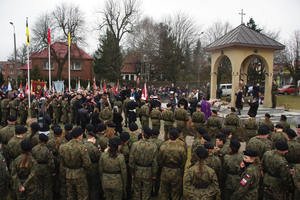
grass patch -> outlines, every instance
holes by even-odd
[[[299,103],[300,99],[300,96],[288,95],[278,95],[277,100],[277,106],[284,106],[285,109],[300,109]]]

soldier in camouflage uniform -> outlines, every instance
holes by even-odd
[[[13,115],[17,116],[18,106],[17,102],[17,98],[16,97],[12,97],[11,101],[9,103],[10,111],[10,115]]]
[[[32,150],[32,155],[36,160],[38,164],[35,169],[35,172],[37,184],[37,198],[39,199],[48,200],[52,200],[52,194],[53,196],[52,189],[53,183],[52,176],[55,172],[54,170],[55,166],[53,157],[52,153],[46,145],[47,145],[48,140],[48,136],[40,133],[39,138],[39,145],[35,146]]]
[[[222,163],[219,157],[214,155],[213,153],[214,151],[214,145],[210,142],[206,142],[204,143],[204,147],[208,152],[209,156],[208,157],[205,161],[206,164],[214,170],[218,178],[219,181],[220,179],[220,173],[221,171]]]
[[[294,183],[295,191],[294,195],[294,199],[300,199],[300,164],[295,164],[294,166],[294,170],[295,170],[293,174],[292,173],[292,178]]]
[[[257,135],[258,125],[255,119],[255,117],[253,113],[249,113],[249,118],[245,121],[244,126],[245,131],[247,139],[246,137],[246,143],[248,143],[251,138]]]
[[[62,103],[63,100],[62,97],[61,93],[58,97],[58,105],[59,103],[58,112],[58,119],[59,119],[58,123],[61,123],[62,113]]]
[[[241,169],[242,167],[243,172],[241,176],[240,181],[234,193],[233,194],[233,199],[244,199],[242,200],[258,199],[258,194],[257,187],[258,187],[261,175],[260,162],[258,157],[258,152],[254,150],[247,150],[245,151],[244,152],[244,160],[241,164]]]
[[[21,101],[19,106],[20,110],[20,123],[21,125],[25,125],[26,123],[26,122],[28,115],[28,106],[26,101],[28,100],[24,98],[21,98],[20,101]]]
[[[236,111],[234,107],[231,107],[231,110],[229,115],[227,115],[224,121],[224,123],[225,127],[232,130],[232,132],[233,138],[237,138],[238,134],[237,136],[239,130],[240,124],[239,118],[235,115],[235,111]]]
[[[51,104],[53,108],[54,117],[53,122],[54,120],[54,124],[58,124],[60,120],[59,117],[59,111],[60,113],[59,108],[60,106],[59,101],[58,101],[56,96],[54,94],[53,99]]]
[[[271,93],[272,97],[272,107],[270,108],[276,108],[277,100],[278,90],[278,86],[276,82],[276,79],[274,79],[272,85]]]
[[[294,165],[298,163],[300,163],[300,154],[299,156],[300,149],[300,145],[296,140],[297,135],[295,131],[292,129],[287,129],[286,135],[287,139],[287,143],[289,147],[289,151],[285,154],[285,157],[288,162],[288,166],[289,165],[291,169],[294,169]]]
[[[88,186],[86,178],[86,170],[90,168],[92,164],[90,160],[89,155],[85,148],[81,142],[83,135],[83,128],[77,127],[73,129],[71,134],[73,139],[65,145],[61,155],[61,160],[62,164],[66,167],[66,179],[68,199],[76,199],[76,195],[78,200],[83,200],[88,198]]]
[[[161,116],[160,106],[161,105],[157,104],[155,106],[155,110],[154,108],[151,112],[151,114],[152,128],[156,128],[156,129],[160,130],[160,125],[161,125],[160,121],[162,117]]]
[[[176,139],[179,137],[178,133],[176,129],[172,129],[169,133],[169,140],[162,144],[159,151],[158,157],[158,161],[159,165],[162,169],[161,176],[161,186],[160,191],[161,199],[169,199],[170,197],[174,200],[179,200],[182,194],[182,185],[184,169],[186,162],[187,157],[186,156],[184,148],[176,143]]]
[[[197,132],[198,128],[202,127],[202,129],[205,125],[204,124],[206,121],[205,116],[203,112],[201,112],[201,106],[202,105],[198,104],[197,103],[196,110],[193,114],[192,117],[192,121],[194,124],[194,139],[198,138],[197,137]]]
[[[4,156],[0,153],[0,197],[6,200],[6,198],[8,194],[8,185],[10,185],[12,183],[11,178],[7,165],[6,161]],[[2,143],[1,138],[0,140],[0,149],[1,151]]]
[[[264,175],[263,181],[265,186],[264,199],[267,200],[272,200],[277,198],[281,199],[285,199],[287,195],[287,191],[292,191],[292,184],[290,174],[290,169],[287,161],[284,156],[288,151],[289,147],[285,141],[280,141],[275,144],[275,150],[267,151],[263,156],[262,160],[262,164]]]
[[[167,108],[166,110],[162,112],[162,120],[164,120],[164,140],[166,141],[168,138],[168,134],[171,128],[172,126],[173,128],[174,119],[174,115],[172,111],[172,104],[167,104]]]
[[[122,199],[122,196],[124,188],[126,188],[127,180],[127,171],[124,156],[120,153],[118,151],[118,144],[115,138],[111,138],[113,139],[109,139],[109,141],[108,150],[103,152],[100,159],[99,164],[99,168],[100,178],[102,181],[102,185],[104,193],[106,200]]]
[[[123,198],[126,196],[128,200],[129,199],[131,198],[132,184],[132,178],[130,173],[129,162],[130,150],[128,146],[128,142],[130,138],[130,134],[127,132],[123,132],[121,133],[120,134],[120,138],[121,142],[120,153],[124,156],[127,170],[127,186],[125,190],[124,189]],[[126,194],[125,196],[125,192],[126,190]]]
[[[279,141],[287,141],[286,134],[287,133],[283,132],[284,127],[280,124],[276,124],[275,127],[275,133],[272,135],[271,140],[272,146],[271,144],[271,149],[275,149],[275,143]]]
[[[127,127],[128,125],[128,118],[127,109],[127,105],[130,100],[129,101],[129,96],[130,95],[126,94],[126,98],[123,102],[122,110],[123,110],[125,118],[125,126],[123,127]]]
[[[104,153],[104,151],[107,147],[108,142],[105,136],[105,132],[107,128],[105,124],[101,123],[100,122],[97,126],[98,133],[96,134],[98,138],[99,139],[97,139],[95,144],[98,145],[100,145],[102,153],[103,151]]]
[[[152,131],[149,127],[145,127],[142,135],[144,139],[138,140],[140,141],[134,143],[131,148],[130,155],[129,164],[133,178],[133,192],[134,190],[133,197],[135,199],[146,200],[151,198],[152,184],[152,180],[156,179],[158,167],[157,158],[158,151],[157,150],[157,146],[153,143],[148,140],[152,136]]]
[[[115,103],[114,101],[114,106],[117,106],[118,108],[118,113],[120,113],[121,115],[122,111],[122,102],[119,97],[117,97]]]
[[[141,123],[142,127],[149,126],[149,119],[150,115],[149,113],[150,111],[149,106],[149,102],[150,101],[146,100],[144,105],[141,108],[139,113],[141,117]]]
[[[68,121],[68,113],[69,109],[68,98],[67,96],[64,96],[63,99],[61,106],[62,106],[62,112],[63,116],[62,117],[62,121],[64,124],[68,123],[69,119]]]
[[[7,97],[3,97],[3,100],[1,102],[1,107],[2,117],[2,121],[1,121],[3,126],[7,125],[6,124],[7,117],[9,113],[8,114],[9,108],[9,104],[8,99]]]
[[[276,124],[280,124],[283,126],[283,130],[285,133],[287,129],[290,128],[290,124],[286,121],[287,119],[288,118],[284,115],[281,115],[280,121]]]
[[[100,177],[99,170],[99,161],[102,153],[101,148],[101,146],[95,144],[98,137],[93,133],[91,132],[87,134],[87,140],[83,145],[84,147],[87,151],[89,155],[92,165],[92,167],[88,170],[86,174],[89,191],[89,195],[88,199],[99,199],[100,195],[100,188],[101,182],[99,178]]]
[[[31,124],[30,127],[30,131],[26,134],[25,139],[30,141],[32,144],[34,148],[37,144],[38,146],[39,138],[39,131],[40,127],[38,123],[36,122],[35,122]]]
[[[189,119],[187,112],[184,108],[184,106],[185,106],[183,102],[180,103],[180,108],[176,109],[175,112],[174,117],[176,121],[177,125],[177,127],[181,127],[183,130],[183,138],[185,141],[185,139],[187,135],[187,122]]]
[[[30,110],[31,118],[37,118],[38,112],[38,104],[37,100],[34,100],[32,101],[30,107],[31,105]]]
[[[232,135],[231,130],[229,129],[224,129],[223,132],[223,134],[217,134],[216,137],[216,145],[214,154],[218,156],[223,164],[224,162],[224,156],[228,154],[230,151],[230,142]]]
[[[138,125],[135,123],[131,123],[129,126],[130,139],[129,139],[128,143],[127,143],[130,150],[131,150],[131,148],[133,144],[134,143],[138,141],[138,136],[139,134],[138,129]],[[146,127],[148,127],[147,125]]]
[[[197,163],[189,167],[185,175],[184,180],[184,186],[188,194],[188,199],[212,199],[216,196],[219,191],[219,185],[216,173],[215,172],[212,168],[206,165],[205,160],[207,157],[208,159],[208,153],[204,147],[198,147],[195,152],[196,153]]]
[[[274,125],[272,121],[270,119],[271,117],[269,113],[267,113],[265,114],[265,118],[260,124],[260,126],[265,125],[267,125],[269,128],[269,138],[271,138],[274,131]]]
[[[71,100],[70,103],[70,120],[73,125],[75,122],[76,117],[75,108],[75,103],[76,95],[73,95]]]
[[[191,156],[190,161],[191,159],[191,164],[195,164],[197,160],[196,161],[196,156],[195,152],[198,147],[200,146],[204,146],[204,143],[207,142],[211,142],[211,139],[204,129],[203,129],[199,135],[199,131],[197,134],[198,134],[197,138],[198,137],[193,143],[191,149]],[[201,133],[202,135],[200,139],[200,135]],[[198,128],[201,129],[203,128]]]
[[[215,145],[215,138],[216,134],[218,134],[219,133],[221,128],[222,128],[222,125],[217,115],[217,111],[216,110],[212,110],[212,114],[207,120],[206,125],[208,129],[208,135],[209,135],[211,139],[213,144]]]
[[[230,153],[224,156],[224,161],[221,174],[221,188],[223,188],[221,195],[226,200],[230,200],[234,199],[232,198],[233,194],[237,187],[240,182],[240,177],[238,171],[239,171],[239,167],[241,163],[243,160],[243,155],[238,152],[240,147],[240,142],[236,139],[231,139],[230,144]]]
[[[109,108],[109,104],[106,102],[105,101],[104,108],[99,114],[99,119],[102,123],[106,124],[113,121],[113,114],[111,110]]]
[[[0,130],[0,137],[2,141],[2,146],[3,156],[7,159],[8,163],[9,161],[7,155],[7,145],[9,141],[13,136],[14,138],[15,132],[15,126],[17,119],[17,117],[12,115],[10,115],[7,117],[7,121],[8,125]],[[9,162],[8,164],[9,167]]]

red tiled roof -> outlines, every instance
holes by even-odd
[[[123,67],[121,71],[121,73],[126,73],[135,74],[136,72],[136,67],[135,67],[138,61],[140,61],[141,57],[143,54],[140,52],[135,52],[131,54],[123,63]]]
[[[28,70],[28,66],[26,63],[22,68],[21,66],[21,70]],[[32,61],[29,61],[29,70],[33,69],[32,68]]]
[[[74,44],[72,42],[71,47],[71,58],[75,58],[92,60],[92,57],[90,56],[81,49]],[[59,58],[64,58],[68,51],[68,47],[65,42],[55,42],[55,43],[50,46],[54,49],[54,50]],[[48,51],[49,53],[48,47],[41,51],[30,56],[30,59],[35,58],[48,58]],[[52,58],[54,57],[52,56],[51,56]]]

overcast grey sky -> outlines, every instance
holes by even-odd
[[[239,0],[154,0],[143,0],[142,5],[142,16],[149,16],[158,22],[163,16],[180,11],[188,13],[198,21],[199,25],[203,25],[202,32],[215,21],[219,19],[223,21],[229,21],[235,27],[239,25],[241,20],[239,13],[243,8],[246,14],[244,17],[244,22],[248,21],[250,17],[253,17],[256,23],[261,27],[265,27],[269,30],[281,30],[280,42],[284,43],[284,41],[289,39],[293,31],[300,28],[300,19],[299,14],[300,4],[300,0],[253,0],[251,1]],[[52,10],[55,6],[64,2],[70,2],[81,7],[86,16],[86,20],[90,25],[90,30],[95,17],[94,9],[103,5],[106,0],[64,0],[0,0],[0,22],[1,28],[0,61],[5,61],[9,55],[13,52],[14,45],[13,38],[13,28],[8,22],[13,22],[16,28],[17,42],[17,48],[26,42],[25,27],[26,17],[29,17],[29,32],[32,34],[30,27],[32,25],[39,14],[48,10]],[[97,49],[98,37],[96,32],[89,32],[87,41],[88,46],[83,49],[90,55]]]

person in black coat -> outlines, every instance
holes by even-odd
[[[259,98],[259,94],[258,94],[260,91],[260,86],[258,82],[255,87],[254,85],[253,88],[253,97],[255,98]]]
[[[77,115],[78,116],[80,120],[80,124],[82,129],[85,130],[85,128],[86,124],[90,123],[90,114],[87,109],[87,105],[88,104],[84,103],[82,104],[82,108],[79,109]]]
[[[192,99],[189,101],[190,105],[189,109],[191,113],[191,116],[194,114],[192,113],[196,111],[196,107],[198,103],[198,101],[196,97],[196,95],[194,95]]]
[[[94,108],[92,115],[91,113],[92,124],[94,127],[94,133],[95,133],[99,132],[97,130],[97,125],[102,122],[99,120],[99,110],[98,108]]]
[[[161,107],[161,103],[162,102],[158,101],[157,96],[154,96],[152,102],[151,100],[150,108],[151,112],[156,106],[156,105],[160,105],[158,106]]]
[[[113,122],[116,124],[115,131],[118,132],[120,133],[118,134],[122,133],[122,123],[123,119],[122,115],[118,112],[118,107],[116,106],[114,106],[113,111]]]
[[[243,91],[241,87],[239,87],[239,89],[235,95],[237,96],[236,103],[236,107],[238,110],[238,115],[241,115],[240,111],[242,108],[242,101]]]
[[[128,102],[127,107],[127,111],[129,122],[130,125],[133,121],[134,124],[136,120],[136,111],[137,111],[136,109],[138,108],[138,104],[134,101],[134,97],[130,97],[130,102]]]
[[[74,105],[75,109],[75,113],[78,113],[79,109],[83,108],[82,107],[81,100],[80,102],[81,98],[81,95],[77,95],[75,102],[75,107]],[[80,119],[78,114],[76,119],[77,121],[77,126],[81,125],[80,124]]]
[[[181,99],[178,101],[178,109],[180,106],[180,104],[184,105],[184,109],[187,110],[188,106],[188,102],[185,98],[185,93],[182,93]]]
[[[249,116],[249,113],[253,113],[255,118],[256,114],[257,116],[257,112],[259,105],[258,98],[254,98],[252,104],[250,99],[249,98],[248,103],[250,107],[248,113]]]

